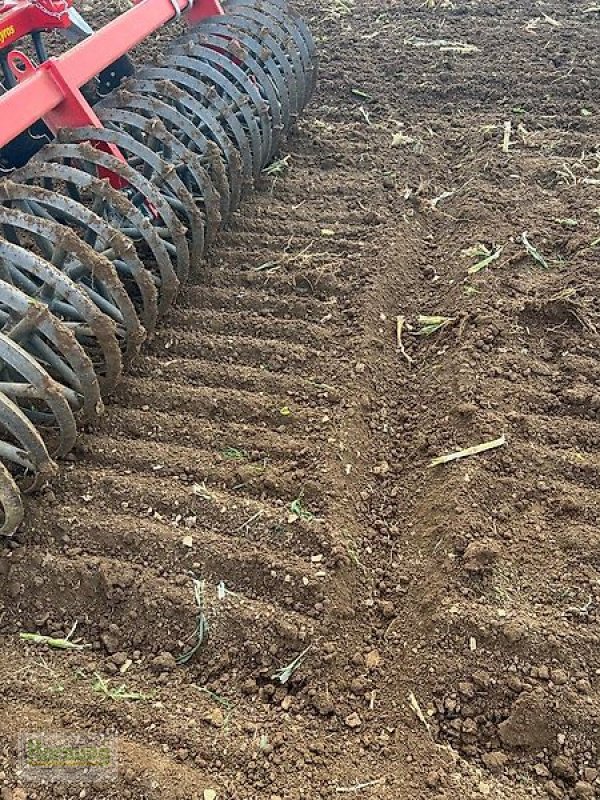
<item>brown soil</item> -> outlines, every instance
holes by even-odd
[[[222,798],[433,798],[600,797],[600,647],[600,393],[598,261],[600,155],[598,141],[600,26],[589,2],[357,0],[349,15],[344,3],[299,2],[321,42],[321,82],[318,94],[287,146],[289,170],[264,181],[124,383],[99,428],[82,435],[79,451],[50,490],[29,502],[29,524],[2,558],[0,676],[5,703],[1,718],[4,797],[200,798],[211,788]],[[121,767],[116,785],[17,789],[15,749],[19,729],[85,730],[118,736]],[[203,581],[209,636],[188,665],[172,668],[172,658],[187,650],[196,622],[192,576]],[[89,652],[50,651],[18,640],[19,630],[65,635],[75,621]],[[504,435],[503,448],[430,469],[435,457]],[[148,699],[118,701],[94,692],[95,673]],[[501,254],[477,273],[467,272],[482,257],[462,253],[480,243]],[[418,337],[419,314],[452,318],[440,331]],[[272,676],[308,647],[304,661],[284,685]],[[446,50],[434,40],[475,44],[474,52]],[[523,233],[545,262],[540,264],[523,244]],[[502,149],[505,122],[511,122],[509,147]],[[405,320],[398,348],[397,316]]]

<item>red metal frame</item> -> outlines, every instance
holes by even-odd
[[[225,14],[222,6],[220,0],[196,0],[186,13],[186,19],[190,25],[194,25],[208,17]]]
[[[13,50],[9,57],[9,64],[19,84],[0,97],[0,147],[5,146],[41,118],[53,132],[65,127],[101,126],[100,121],[81,93],[80,88],[119,58],[127,53],[151,34],[178,15],[177,8],[192,25],[207,17],[225,13],[219,0],[141,0],[136,5],[57,58],[51,58],[37,67],[22,53]],[[51,6],[66,5],[52,0],[34,0],[35,5]],[[63,27],[50,24],[60,18],[51,17],[39,29],[45,30],[51,27]],[[5,14],[0,6],[0,26],[4,25]],[[31,0],[23,0],[15,4],[20,7],[24,2],[32,9]]]
[[[10,47],[26,36],[37,31],[48,30],[55,28],[65,29],[70,26],[69,9],[72,4],[72,0],[36,0],[35,4],[29,0],[6,0],[0,3],[0,48],[4,49]]]

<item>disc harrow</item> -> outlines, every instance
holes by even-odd
[[[275,154],[314,90],[316,78],[315,45],[305,24],[282,0],[231,0],[219,16],[211,16],[169,44],[160,65],[137,66],[135,75],[94,104],[94,123],[56,128],[52,142],[43,146],[25,165],[9,171],[0,183],[0,476],[1,534],[12,535],[24,517],[21,491],[36,490],[56,472],[55,458],[66,455],[75,444],[78,422],[92,422],[103,410],[102,398],[110,392],[187,279],[197,269],[209,247]]]

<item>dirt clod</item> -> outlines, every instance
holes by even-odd
[[[464,553],[464,565],[466,570],[473,573],[477,573],[482,572],[491,568],[500,556],[500,548],[497,543],[489,540],[472,541],[467,547]]]
[[[177,665],[175,657],[169,652],[164,651],[152,659],[150,663],[151,668],[155,673],[171,672],[176,669]]]
[[[551,770],[554,775],[565,780],[570,781],[574,779],[576,773],[574,766],[571,760],[565,756],[559,755],[552,759],[551,764]]]
[[[539,688],[532,691],[523,691],[513,703],[509,717],[498,726],[498,732],[503,743],[510,747],[527,749],[533,751],[548,747],[555,737],[555,724],[550,711],[548,698],[543,689]]]
[[[575,796],[581,800],[589,800],[589,798],[593,798],[595,795],[595,791],[594,787],[590,783],[583,781],[577,781],[574,788]]]
[[[362,720],[360,716],[357,712],[354,712],[345,717],[344,721],[347,727],[354,729],[358,728],[362,726]]]
[[[116,633],[110,632],[106,632],[101,635],[101,639],[104,646],[109,654],[113,654],[118,651],[118,649],[121,643],[119,637]]]
[[[501,751],[494,751],[489,753],[484,753],[482,756],[482,760],[487,768],[493,771],[500,771],[505,767],[509,760],[508,756]]]

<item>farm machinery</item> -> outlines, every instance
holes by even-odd
[[[280,0],[142,0],[94,32],[67,0],[0,0],[0,533],[8,537],[16,531],[24,515],[22,493],[40,488],[57,470],[55,459],[68,453],[75,443],[78,423],[93,421],[103,410],[103,401],[199,262],[205,250],[276,153],[286,133],[310,97],[317,77],[314,41],[302,19]],[[158,63],[134,66],[129,52],[172,20],[180,19],[188,26],[167,45]],[[47,55],[47,41],[62,42],[62,36],[74,43],[54,58]]]

